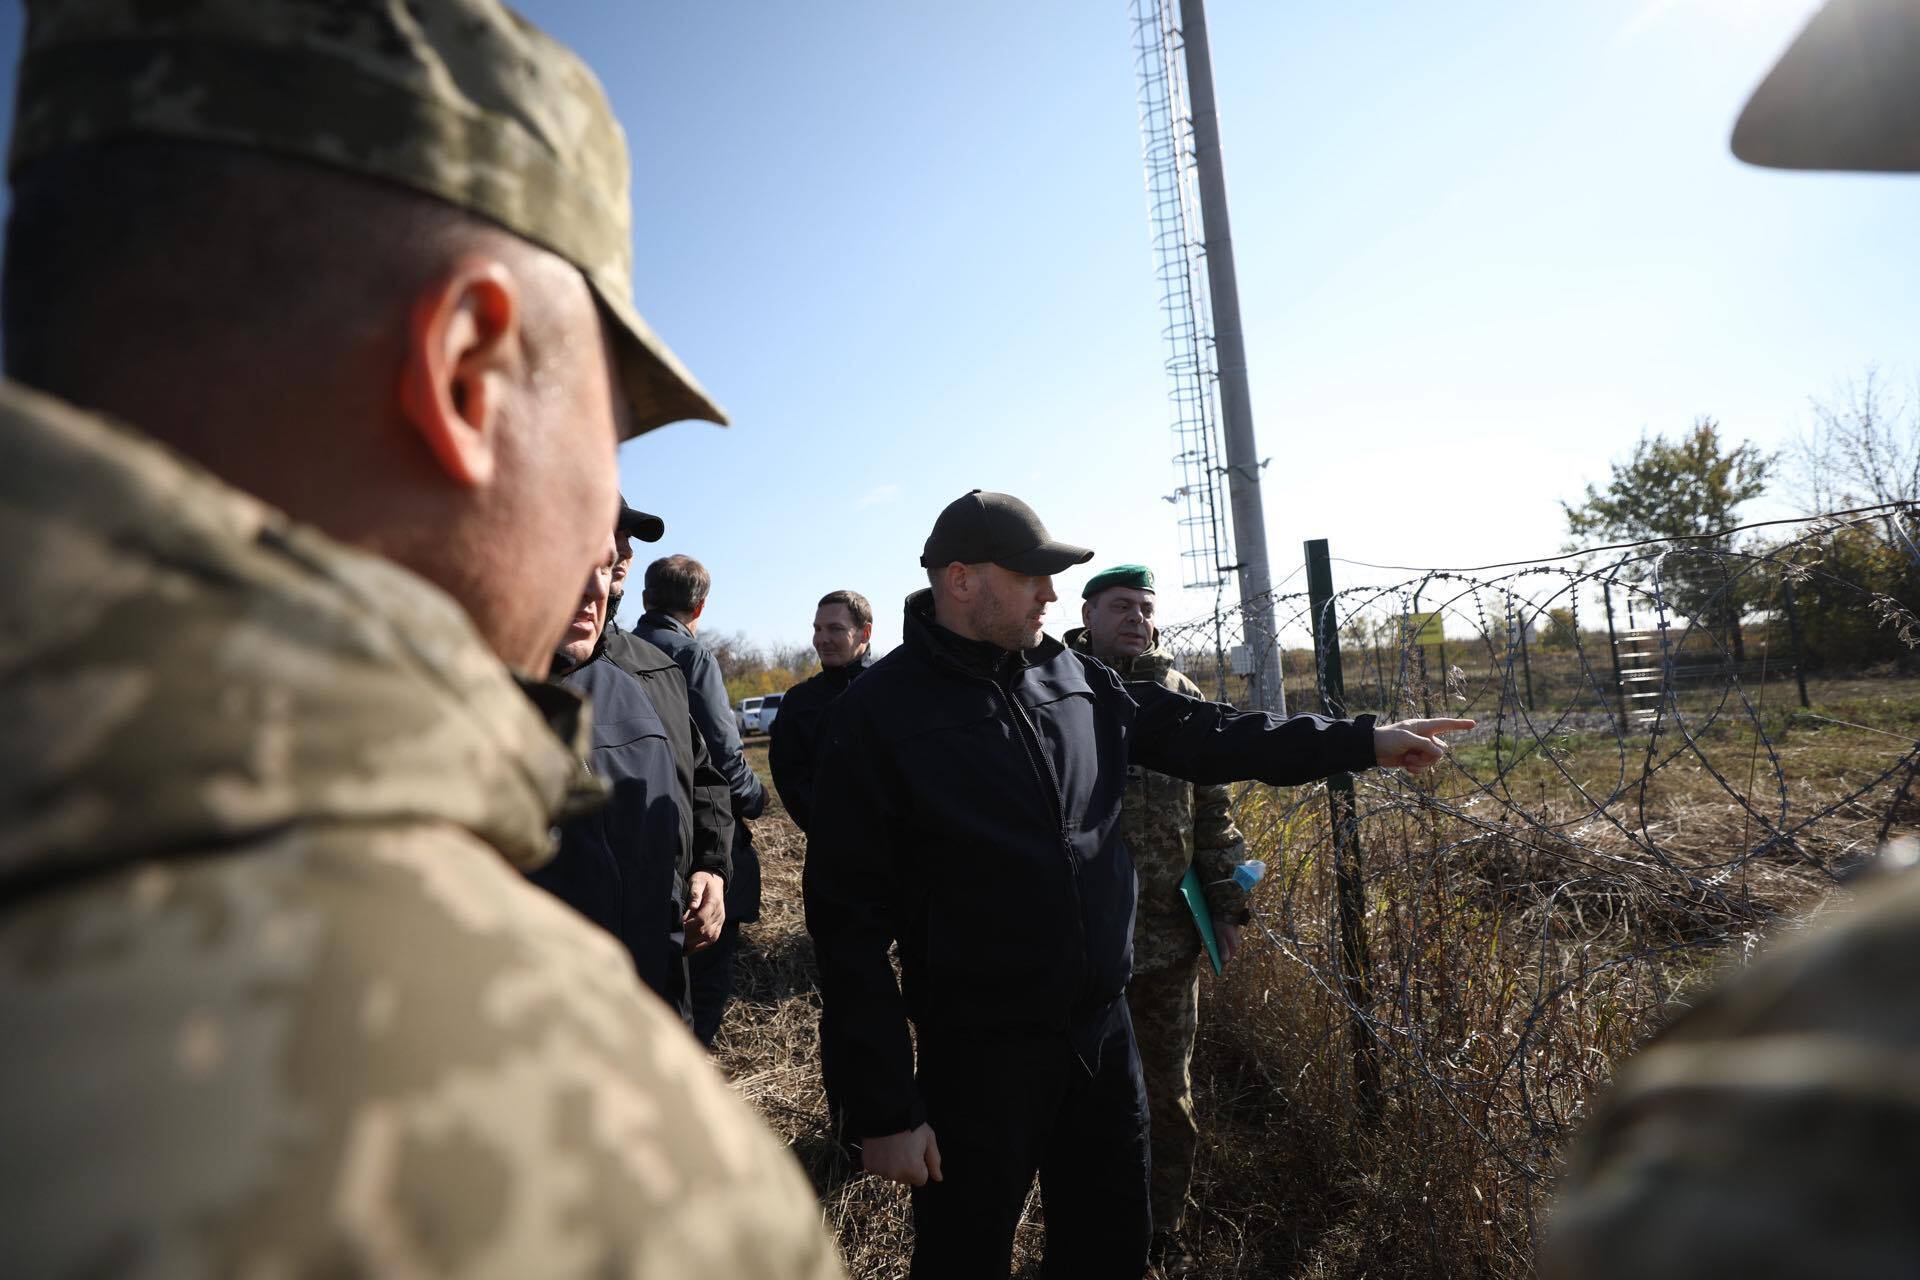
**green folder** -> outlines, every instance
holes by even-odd
[[[1211,915],[1197,871],[1190,865],[1180,885],[1180,891],[1188,906],[1205,947],[1214,972],[1217,976],[1223,971],[1219,945]]]

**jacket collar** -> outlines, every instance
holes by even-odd
[[[1149,649],[1136,657],[1111,661],[1099,659],[1125,679],[1159,681],[1173,668],[1173,654],[1161,645],[1157,627],[1150,630],[1152,639]],[[1088,629],[1081,626],[1068,632],[1062,639],[1067,648],[1093,657]]]
[[[584,668],[606,654],[611,636],[619,633],[617,627],[610,622],[602,628],[590,653],[578,663],[569,665],[563,651],[556,650],[548,671],[548,683],[557,681],[566,675]]]
[[[642,614],[641,621],[654,628],[675,631],[690,638],[694,637],[692,630],[678,618],[666,612],[649,610]]]
[[[854,661],[839,668],[822,670],[819,674],[829,682],[841,685],[849,684],[856,679],[873,664],[874,659],[870,647]]]
[[[922,589],[907,597],[903,630],[903,645],[930,662],[968,676],[1006,682],[1016,678],[1024,668],[1042,665],[1065,651],[1059,640],[1043,634],[1039,644],[1028,650],[1012,652],[988,642],[964,637],[934,621],[932,590]]]

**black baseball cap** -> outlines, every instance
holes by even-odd
[[[920,564],[926,568],[941,568],[953,562],[968,564],[991,562],[1017,573],[1049,576],[1092,559],[1094,551],[1053,540],[1035,512],[1027,504],[1012,495],[976,489],[945,506],[923,548]]]
[[[629,504],[622,495],[620,511],[614,527],[615,533],[624,533],[645,542],[658,542],[665,532],[665,523],[660,517],[640,511]]]
[[[1732,138],[1733,154],[1748,163],[1772,168],[1888,172],[1920,172],[1920,7],[1911,0],[1830,0],[1813,17],[1755,91],[1736,124]]]

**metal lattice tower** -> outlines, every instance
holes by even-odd
[[[1272,599],[1258,457],[1233,252],[1204,0],[1130,0],[1150,217],[1177,445],[1175,460],[1181,482],[1170,500],[1179,504],[1185,586],[1222,590],[1237,576],[1244,627],[1238,658],[1247,677],[1246,706],[1285,714],[1285,695]],[[1228,660],[1224,636],[1217,641],[1224,700]]]
[[[1193,121],[1182,62],[1177,0],[1131,0],[1134,50],[1152,242],[1168,373],[1176,449],[1173,459],[1179,484],[1170,497],[1179,513],[1183,586],[1218,590],[1228,584],[1235,563],[1226,507],[1224,458],[1207,275],[1194,155]]]

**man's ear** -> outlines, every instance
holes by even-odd
[[[691,617],[697,621],[703,614],[705,602],[703,598],[691,611]]]
[[[1091,627],[1092,605],[1092,600],[1083,600],[1080,610],[1080,615],[1083,626]]]
[[[400,393],[402,411],[447,476],[459,486],[478,489],[492,481],[499,444],[500,415],[510,379],[517,375],[521,359],[521,310],[516,282],[507,267],[493,258],[469,257],[457,263],[418,296],[409,318]]]

